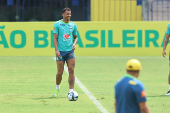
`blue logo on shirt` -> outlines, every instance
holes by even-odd
[[[60,24],[60,26],[65,26],[65,24]]]
[[[72,27],[74,26],[68,25],[68,27]]]
[[[72,27],[69,27],[69,31],[72,32]]]

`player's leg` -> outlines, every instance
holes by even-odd
[[[169,86],[169,90],[166,94],[166,95],[170,95],[170,51],[169,54],[169,73],[168,80]]]
[[[56,87],[54,96],[56,97],[58,94],[60,88],[60,84],[62,79],[62,76],[64,68],[64,61],[57,60],[56,62],[57,64],[57,68],[56,81]]]
[[[66,61],[67,63],[69,75],[68,80],[70,91],[73,91],[74,87],[75,77],[74,72],[75,62],[75,58],[71,58]]]
[[[169,53],[169,74],[168,78],[169,88],[169,95],[170,93],[170,50]]]
[[[170,50],[169,52],[169,73],[168,80],[169,86],[169,90],[166,95],[170,95]]]
[[[60,85],[62,78],[62,76],[64,68],[64,62],[63,61],[59,61],[58,59],[57,64],[57,68],[56,81],[56,85]]]
[[[169,75],[168,80],[170,86],[170,84],[170,72]],[[170,88],[169,86],[169,91],[170,89]]]
[[[169,86],[169,90],[166,95],[170,95],[170,74],[169,72],[168,80]]]

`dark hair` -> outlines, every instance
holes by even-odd
[[[68,8],[64,8],[62,11],[63,14],[65,11],[71,11],[71,9],[67,7]]]
[[[127,70],[127,72],[138,72],[140,70]]]

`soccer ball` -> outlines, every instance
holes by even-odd
[[[72,91],[68,93],[67,97],[69,101],[76,101],[78,98],[78,93],[76,91]]]

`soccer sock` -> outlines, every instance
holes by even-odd
[[[74,90],[72,89],[70,89],[70,92]]]
[[[170,90],[170,83],[169,85],[169,92]]]
[[[56,85],[56,89],[60,89],[60,85]]]

